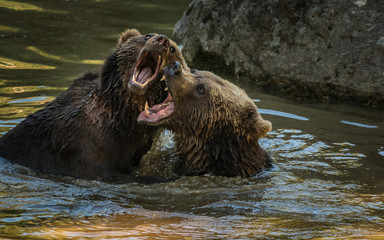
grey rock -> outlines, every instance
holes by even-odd
[[[384,36],[380,38],[377,42],[378,45],[383,46],[384,46]]]
[[[384,107],[384,4],[378,0],[350,1],[338,0],[193,0],[174,29],[173,38],[183,46],[183,54],[192,67],[213,70],[219,73],[224,72],[252,80],[268,89],[276,90],[299,99],[320,99],[324,101],[337,100],[363,104],[380,108]]]

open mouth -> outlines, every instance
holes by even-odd
[[[167,118],[173,114],[175,105],[174,100],[170,92],[171,91],[168,91],[168,95],[167,97],[162,103],[156,104],[151,107],[148,106],[148,102],[146,102],[145,106],[145,110],[139,114],[138,119],[137,118],[138,123],[155,124],[162,120],[166,119]]]
[[[144,51],[143,51],[136,64],[131,81],[135,85],[142,88],[146,87],[151,81],[155,79],[159,72],[159,68],[160,68],[162,62],[162,58],[160,54],[156,52]]]
[[[148,102],[145,103],[144,111],[140,113],[137,119],[138,123],[152,124],[156,124],[170,117],[174,112],[175,108],[175,104],[174,99],[171,93],[171,89],[167,87],[164,91],[168,91],[168,95],[166,99],[162,102],[158,104],[156,104],[151,107],[148,106]],[[172,79],[173,76],[181,71],[181,66],[179,62],[175,62],[164,68],[165,77],[163,77],[168,84],[168,80]]]

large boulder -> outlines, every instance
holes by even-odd
[[[226,72],[253,80],[258,84],[301,99],[320,99],[327,102],[334,100],[350,101],[381,108],[384,107],[384,4],[378,0],[266,0],[193,0],[174,29],[173,38],[183,45],[183,54],[192,67]]]

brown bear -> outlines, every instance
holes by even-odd
[[[259,145],[258,140],[271,130],[271,123],[261,117],[254,103],[243,90],[228,81],[224,80],[210,72],[194,70],[184,70],[177,62],[165,68],[166,83],[169,89],[168,97],[161,103],[145,109],[138,117],[138,122],[154,126],[161,125],[173,131],[176,149],[181,161],[176,168],[177,172],[182,175],[210,174],[231,177],[235,176],[248,177],[266,168],[271,166],[271,159],[266,151]]]
[[[41,172],[72,176],[80,178],[103,180],[107,181],[125,179],[129,179],[128,175],[132,166],[137,165],[142,155],[150,149],[152,138],[156,128],[152,126],[139,125],[136,120],[145,103],[153,104],[165,99],[167,95],[164,81],[160,81],[163,76],[163,68],[174,61],[180,61],[187,70],[182,55],[175,43],[163,35],[153,34],[141,35],[137,29],[128,29],[122,34],[114,51],[108,58],[98,73],[88,73],[78,79],[64,92],[42,109],[30,115],[23,121],[0,139],[0,156]]]

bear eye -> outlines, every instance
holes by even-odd
[[[170,47],[170,51],[173,52],[175,52],[175,48],[174,47]]]
[[[202,84],[198,84],[196,90],[197,88],[197,92],[200,94],[204,94],[205,90],[205,86]]]
[[[145,38],[145,40],[149,40],[152,36],[150,35],[146,35]]]

